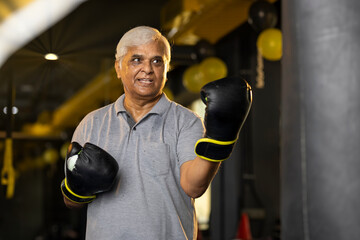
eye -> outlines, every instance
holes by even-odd
[[[140,62],[142,60],[139,58],[134,58],[133,57],[132,62]]]
[[[163,60],[160,58],[156,58],[152,60],[153,63],[157,65],[162,65],[163,64]]]

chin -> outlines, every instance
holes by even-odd
[[[139,93],[138,95],[143,98],[146,99],[154,99],[161,96],[162,94],[162,92],[157,92],[159,93]]]

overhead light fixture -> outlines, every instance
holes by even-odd
[[[13,106],[12,109],[12,114],[15,115],[19,112],[19,109],[15,106]],[[3,113],[6,114],[7,114],[7,107],[4,107],[3,109]]]
[[[58,60],[58,56],[56,54],[52,53],[48,53],[43,57],[47,60],[54,61],[54,60]]]

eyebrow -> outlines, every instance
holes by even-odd
[[[134,54],[130,57],[133,58],[141,58],[144,56],[140,54]],[[159,55],[156,55],[150,58],[159,58],[163,59],[163,57]]]
[[[134,54],[130,57],[133,58],[139,58],[143,56],[143,55],[138,54]]]

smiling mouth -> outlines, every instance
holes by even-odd
[[[154,80],[150,79],[140,78],[142,79],[137,79],[137,81],[139,81],[141,83],[149,84],[153,82],[153,81]]]

